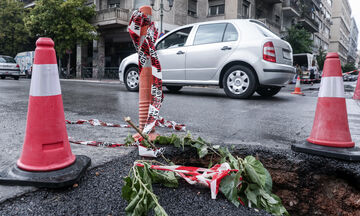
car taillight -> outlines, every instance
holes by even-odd
[[[19,68],[19,65],[17,63],[16,67]]]
[[[275,50],[274,46],[272,42],[266,42],[263,47],[263,58],[264,60],[272,62],[276,62],[276,59]]]

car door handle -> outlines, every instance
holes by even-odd
[[[222,50],[231,50],[233,48],[226,46],[225,46],[220,49]]]
[[[181,51],[179,51],[175,54],[180,55],[185,54],[185,52],[184,52],[180,50]]]

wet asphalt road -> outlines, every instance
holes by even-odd
[[[310,86],[302,86],[306,96],[297,96],[289,94],[295,85],[290,85],[273,98],[264,98],[255,94],[250,100],[235,100],[226,97],[222,89],[212,88],[194,88],[186,87],[178,94],[172,94],[166,91],[161,115],[167,119],[186,124],[189,131],[195,136],[200,136],[215,144],[230,144],[270,149],[274,151],[291,153],[290,144],[301,142],[309,136],[311,129],[316,106],[318,85]],[[125,176],[132,162],[136,157],[136,151],[132,148],[121,148],[111,149],[82,146],[72,144],[72,151],[76,154],[83,154],[89,156],[92,160],[92,167],[99,167],[88,172],[78,188],[61,191],[40,190],[9,201],[4,200],[36,189],[32,187],[18,187],[0,186],[0,215],[46,215],[51,213],[60,215],[79,214],[122,214],[125,204],[120,197],[121,180],[120,176]],[[62,81],[61,83],[66,119],[72,120],[96,118],[107,122],[122,123],[123,116],[129,116],[137,123],[138,94],[126,91],[125,87],[117,83],[94,83],[74,81]],[[20,155],[25,133],[27,105],[30,81],[25,79],[16,80],[0,80],[0,144],[3,149],[0,153],[0,170],[14,164]],[[96,127],[85,125],[67,125],[68,135],[77,140],[90,140],[122,142],[128,133],[134,133],[131,129]],[[175,209],[174,204],[183,197],[178,192],[189,192],[184,200],[179,202],[190,206],[187,214],[196,212],[194,207],[202,202],[208,203],[210,194],[203,190],[198,201],[194,201],[196,189],[182,186],[175,194],[169,189],[158,188],[161,199],[172,201],[167,210],[171,215],[179,215],[183,208]],[[359,144],[360,138],[360,108],[354,100],[348,99],[347,104],[350,130],[354,141]],[[221,198],[219,202],[211,202],[211,205],[224,205],[226,210],[234,208]],[[168,129],[157,129],[160,134],[169,134],[174,132]],[[213,215],[231,215],[220,212],[221,208],[217,208]],[[99,177],[94,177],[95,170],[105,173]],[[242,215],[259,214],[251,210]],[[347,98],[351,97],[351,92],[346,93]],[[245,208],[235,211],[249,211]],[[98,196],[105,193],[109,195]],[[40,204],[45,206],[38,208]]]

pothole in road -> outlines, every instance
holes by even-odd
[[[264,156],[259,154],[258,157],[271,174],[273,181],[273,192],[282,199],[283,204],[290,214],[295,216],[322,215],[338,215],[349,216],[360,215],[360,195],[359,186],[356,186],[356,182],[347,176],[334,173],[323,172],[321,169],[312,169],[311,171],[303,165],[288,160],[284,158],[273,157],[268,155]],[[176,164],[181,164],[186,166],[209,167],[210,156],[202,159],[198,159],[195,153],[186,152],[186,154],[177,155],[171,160]],[[212,158],[213,164],[220,161],[218,159]],[[244,157],[249,154],[237,155],[240,157]]]

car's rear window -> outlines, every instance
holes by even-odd
[[[256,22],[251,22],[254,23],[259,32],[266,37],[271,37],[273,38],[280,39],[279,37],[268,29],[262,26],[260,23]]]
[[[0,63],[16,63],[14,59],[15,58],[3,56],[0,56]]]

